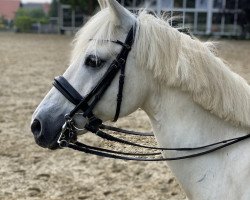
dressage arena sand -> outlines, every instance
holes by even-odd
[[[23,200],[82,200],[86,199],[93,200],[100,200],[104,199],[113,200],[148,200],[185,199],[185,196],[165,163],[126,162],[101,158],[68,150],[51,151],[38,147],[34,142],[29,126],[31,115],[38,104],[51,87],[51,83],[54,77],[66,70],[69,57],[71,37],[51,35],[39,35],[0,33],[0,103],[0,200]],[[250,81],[250,41],[221,41],[219,48],[219,54],[227,61],[232,64],[234,70]],[[150,125],[146,116],[142,111],[138,111],[132,115],[120,120],[116,125],[128,128],[142,130],[150,130]],[[120,146],[101,142],[93,136],[85,135],[86,141],[97,145],[121,148]],[[151,143],[150,139],[145,141],[147,144]]]

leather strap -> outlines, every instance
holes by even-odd
[[[132,156],[136,156],[138,157],[124,156],[122,156],[126,154],[121,154],[117,152],[112,152],[106,151],[106,148],[104,151],[100,149],[94,147],[88,146],[82,143],[77,142],[74,144],[70,143],[68,146],[69,148],[80,151],[86,153],[102,157],[117,159],[124,160],[145,161],[167,161],[182,160],[201,156],[214,152],[227,147],[234,144],[247,139],[250,138],[250,134],[247,134],[247,135],[236,138],[231,139],[220,142],[213,144],[222,144],[218,146],[211,149],[205,150],[201,152],[190,154],[183,156],[171,157],[165,158],[159,157],[161,158],[142,158],[140,154],[140,156],[135,154]],[[187,148],[186,149],[195,150],[198,148]],[[212,145],[207,145],[201,148],[206,148]],[[131,153],[127,154],[127,155],[128,155]]]
[[[69,101],[75,105],[79,104],[83,99],[83,98],[69,83],[63,76],[59,76],[54,79],[53,86],[55,86]]]
[[[120,42],[122,41],[117,40],[115,43],[122,45],[123,47],[120,54],[118,56],[119,58],[117,59],[120,65],[120,70],[121,72],[119,78],[119,84],[118,88],[117,101],[116,112],[114,117],[113,122],[115,122],[118,120],[120,112],[122,100],[123,98],[123,92],[125,76],[125,69],[128,55],[131,50],[135,38],[136,26],[131,28],[126,39],[125,43]]]

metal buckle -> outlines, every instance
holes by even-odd
[[[74,127],[74,123],[73,119],[66,115],[65,118],[66,121],[65,122],[63,126],[62,125],[62,130],[58,139],[57,142],[61,148],[65,148],[66,147],[71,143],[75,143],[77,140],[77,133]]]
[[[123,64],[122,65],[127,61],[123,58],[119,58],[119,64]]]
[[[125,43],[124,43],[121,45],[127,49],[127,50],[131,50],[131,46]]]

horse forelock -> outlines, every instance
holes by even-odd
[[[207,110],[221,118],[230,122],[235,125],[250,127],[250,87],[244,79],[230,70],[228,66],[218,57],[214,53],[215,49],[213,43],[202,42],[178,31],[178,29],[171,27],[169,21],[164,20],[156,17],[143,11],[138,16],[138,24],[135,42],[133,47],[137,64],[143,67],[151,72],[159,83],[167,87],[178,87],[182,90],[188,92],[193,98],[193,100]],[[94,16],[78,33],[74,42],[75,45],[72,56],[72,62],[76,61],[80,54],[84,53],[84,48],[93,36],[97,39],[109,40],[115,38],[115,26],[110,19],[110,14],[106,8]]]
[[[115,28],[112,20],[110,20],[110,14],[108,9],[107,8],[102,10],[95,15],[77,32],[72,44],[73,44],[73,49],[71,57],[71,63],[75,63],[79,61],[79,57],[80,58],[84,56],[84,51],[86,54],[86,48],[88,47],[88,43],[91,41],[93,45],[97,47],[98,43],[99,42],[103,40],[112,40],[115,38],[116,30]],[[107,50],[110,50],[112,43],[106,43],[107,45]]]

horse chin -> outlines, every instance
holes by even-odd
[[[57,140],[53,142],[47,147],[49,150],[55,150],[60,149],[60,147],[57,141]]]
[[[47,148],[51,150],[55,150],[60,149],[60,147],[57,141],[58,141],[59,137],[61,133],[61,131],[59,131],[56,135],[52,142],[51,143]]]
[[[51,150],[55,150],[60,148],[60,147],[57,141],[58,141],[58,139],[60,135],[61,131],[59,131],[53,139],[53,140],[50,141],[52,142],[48,142],[44,139],[46,138],[42,138],[40,137],[39,139],[35,139],[36,144],[43,148],[46,148]],[[42,137],[44,137],[43,135]]]
[[[61,148],[60,147],[58,143],[56,142],[53,143],[53,144],[48,147],[48,149],[52,150],[56,150]]]

